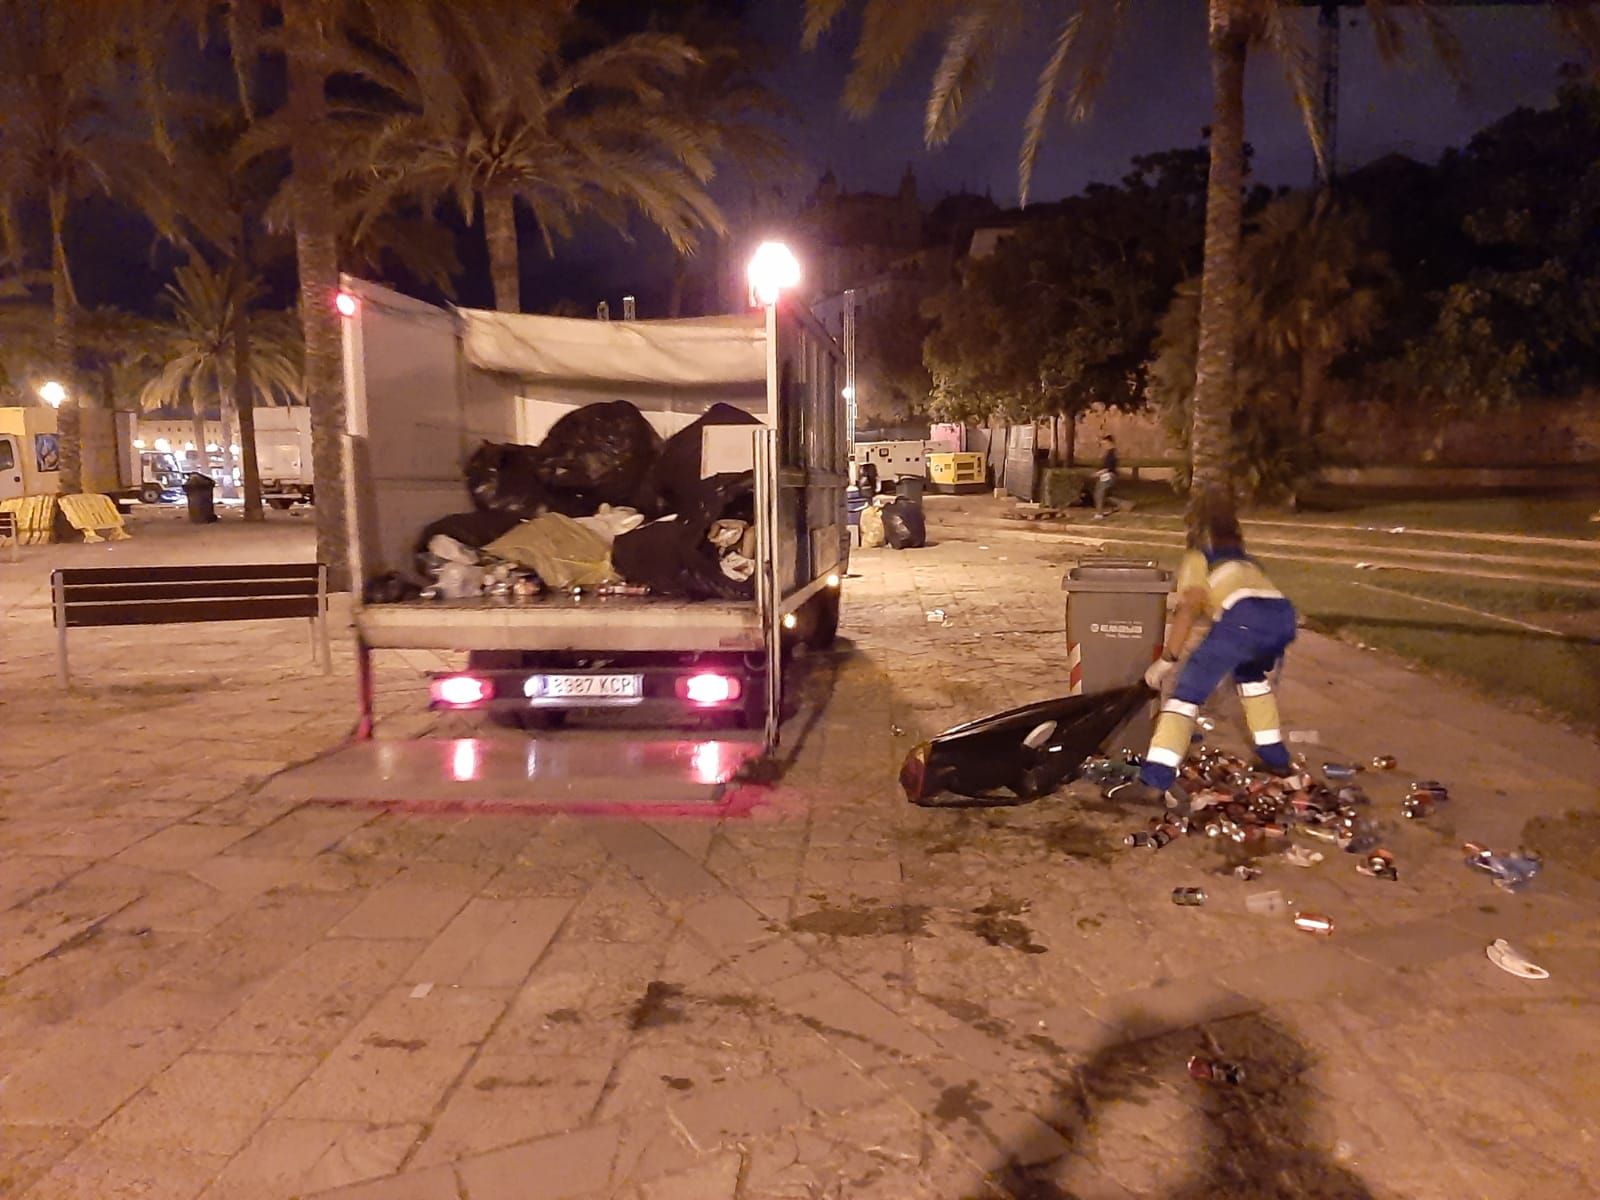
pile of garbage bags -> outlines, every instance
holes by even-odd
[[[926,525],[924,513],[920,504],[910,498],[879,496],[867,504],[859,516],[862,547],[880,547],[886,545],[894,549],[920,548],[926,545]]]
[[[581,406],[560,418],[537,446],[483,442],[466,461],[463,475],[474,509],[445,517],[420,532],[412,570],[392,572],[367,584],[369,604],[417,597],[460,600],[486,596],[516,601],[549,589],[635,594],[651,593],[693,599],[750,599],[755,590],[754,482],[749,471],[701,477],[703,432],[711,425],[757,425],[759,419],[732,405],[716,403],[694,422],[664,441],[635,406],[622,400]]]

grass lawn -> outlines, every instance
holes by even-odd
[[[1600,733],[1600,594],[1560,586],[1488,579],[1472,575],[1420,575],[1403,572],[1357,572],[1347,565],[1283,561],[1263,547],[1260,558],[1312,628],[1352,638],[1466,682],[1486,695],[1530,701],[1590,734]],[[1106,552],[1133,554],[1175,564],[1178,551],[1109,542]],[[1319,513],[1306,520],[1326,519]]]

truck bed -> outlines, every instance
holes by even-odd
[[[358,606],[354,618],[360,638],[371,648],[470,650],[760,651],[764,644],[757,605],[752,601],[683,600],[663,597],[587,596],[577,599],[565,594],[550,594],[514,604],[485,598],[455,601],[416,601]]]

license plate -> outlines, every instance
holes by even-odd
[[[589,674],[583,675],[548,674],[530,676],[525,686],[525,696],[532,701],[573,700],[613,704],[639,702],[642,698],[642,675]]]

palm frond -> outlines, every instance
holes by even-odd
[[[982,0],[956,17],[947,38],[942,58],[935,72],[924,120],[925,140],[931,147],[944,144],[963,115],[968,97],[988,85],[994,61],[1009,43],[1019,27],[1017,7],[1006,0]]]
[[[901,68],[907,58],[924,37],[945,26],[962,8],[961,0],[867,0],[863,15],[863,31],[853,56],[852,67],[845,84],[844,100],[847,110],[858,116],[869,114],[884,89]]]
[[[802,46],[807,50],[814,49],[818,42],[845,8],[849,0],[807,0],[803,20]]]
[[[1316,65],[1312,54],[1304,39],[1284,18],[1282,8],[1275,3],[1263,7],[1258,41],[1279,60],[1307,134],[1319,171],[1327,178],[1327,149],[1316,96]]]

